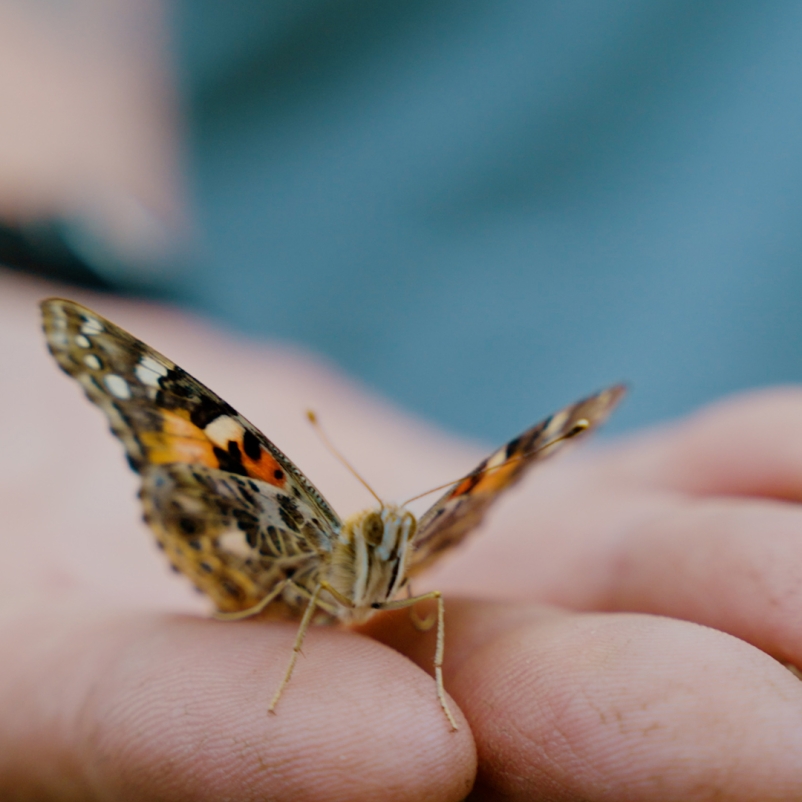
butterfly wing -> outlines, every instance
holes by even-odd
[[[616,385],[578,402],[545,419],[506,444],[480,463],[472,472],[449,489],[419,520],[408,572],[411,576],[427,567],[448,549],[460,543],[468,533],[481,522],[488,508],[498,497],[501,492],[518,482],[535,463],[554,454],[576,438],[569,434],[578,430],[584,433],[604,422],[625,393],[624,385]],[[559,439],[551,447],[545,444]]]
[[[174,568],[188,576],[196,587],[211,598],[219,610],[231,612],[253,608],[285,578],[292,577],[294,583],[310,591],[314,588],[322,556],[330,550],[330,534],[320,527],[313,508],[302,499],[295,499],[273,485],[202,465],[176,463],[151,466],[142,473],[141,497],[146,521],[151,526]],[[288,589],[268,607],[272,616],[297,615],[305,604],[305,597]]]
[[[171,361],[98,314],[72,301],[50,298],[41,303],[47,346],[63,370],[81,384],[90,400],[104,411],[116,436],[122,441],[131,467],[143,477],[141,494],[148,521],[176,567],[184,572],[224,610],[245,609],[259,601],[285,569],[296,572],[331,548],[331,540],[342,524],[318,490],[276,446],[227,403]]]

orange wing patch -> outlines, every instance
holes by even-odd
[[[146,452],[148,461],[153,464],[166,464],[177,463],[202,464],[211,467],[218,467],[218,460],[215,454],[213,445],[202,430],[176,411],[160,410],[162,425],[161,431],[144,431],[140,433],[139,439]]]
[[[247,454],[244,455],[242,461],[249,477],[259,479],[267,483],[283,489],[287,481],[285,473],[277,461],[262,447],[260,447],[261,451],[259,459],[255,460],[250,458]]]
[[[505,488],[515,477],[516,471],[521,466],[518,459],[509,460],[510,465],[502,465],[489,471],[476,476],[471,476],[462,481],[450,494],[450,498],[455,498],[469,493],[495,493]]]
[[[229,471],[246,475],[283,489],[287,481],[286,473],[278,462],[259,442],[255,435],[233,416],[223,414],[206,425],[202,432],[211,444],[213,454],[216,459],[214,466]]]

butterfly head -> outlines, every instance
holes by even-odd
[[[355,605],[357,616],[372,610],[372,605],[392,599],[404,584],[407,559],[417,525],[415,515],[402,507],[386,504],[380,508],[364,510],[350,517],[344,522],[335,545],[329,569],[328,582]]]

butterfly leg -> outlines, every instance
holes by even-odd
[[[435,613],[424,618],[420,617],[412,604],[409,605],[409,617],[414,627],[421,632],[428,632],[437,621],[437,614]],[[407,586],[407,599],[413,599],[413,594],[411,588],[411,582]]]
[[[401,609],[407,607],[411,608],[416,602],[432,599],[437,600],[437,631],[435,657],[434,662],[437,696],[445,715],[454,731],[459,729],[448,706],[445,695],[442,671],[444,648],[444,603],[440,591],[432,591],[428,593],[404,599],[387,602],[375,605],[376,609],[389,610]]]
[[[434,626],[437,621],[437,614],[435,613],[429,615],[425,618],[420,617],[414,607],[410,606],[409,611],[409,617],[415,629],[421,632],[427,632]]]
[[[281,581],[258,603],[254,606],[243,610],[233,612],[215,611],[212,616],[218,620],[229,621],[240,620],[257,615],[263,611],[271,602],[277,598],[290,583],[290,579],[286,578]]]
[[[311,596],[307,607],[302,618],[295,641],[290,661],[284,676],[268,707],[268,712],[273,713],[283,691],[290,679],[307,630],[317,605],[318,596],[322,586],[318,584]]]

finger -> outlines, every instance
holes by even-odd
[[[475,753],[469,729],[455,708],[460,731],[452,733],[439,707],[432,680],[396,652],[357,634],[331,628],[315,628],[308,633],[295,673],[273,716],[266,709],[289,660],[297,624],[224,623],[186,617],[140,614],[90,615],[86,607],[0,626],[3,660],[0,666],[0,794],[1,798],[213,800],[227,799],[316,800],[460,800],[473,780]]]
[[[690,799],[767,800],[802,798],[802,684],[776,661],[745,643],[719,632],[682,621],[632,614],[568,614],[537,607],[447,600],[445,685],[467,717],[475,735],[480,762],[476,788],[469,799],[542,800],[686,800]],[[376,633],[395,647],[406,648],[415,661],[425,666],[433,647],[430,634],[411,639],[409,627],[396,612],[393,619],[376,622]]]
[[[609,456],[608,470],[619,472],[639,486],[647,485],[700,494],[733,494],[754,495],[802,501],[802,387],[784,387],[745,393],[714,404],[681,422],[656,433],[636,438],[629,447],[621,449],[617,457]]]
[[[663,513],[643,521],[626,536],[610,576],[608,599],[600,598],[600,606],[610,609],[652,612],[692,620],[735,635],[778,657],[802,666],[802,631],[799,626],[799,612],[802,606],[802,511],[795,505],[755,499],[712,499],[667,507]]]

